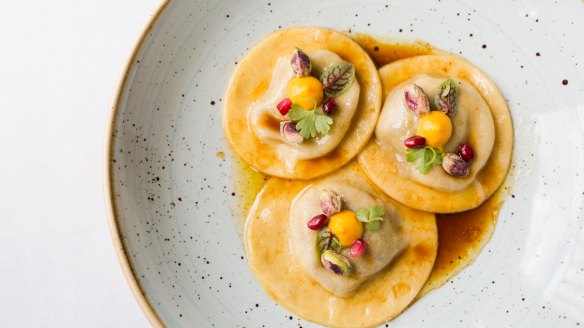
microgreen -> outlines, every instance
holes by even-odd
[[[341,61],[330,65],[325,68],[320,78],[326,95],[330,97],[335,97],[340,95],[346,91],[350,87],[353,82],[355,78],[355,68],[353,64],[345,61]]]

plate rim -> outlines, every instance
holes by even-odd
[[[119,110],[121,97],[131,68],[148,34],[154,25],[172,0],[160,0],[160,2],[155,10],[142,29],[121,71],[114,93],[109,110],[109,115],[104,139],[105,141],[102,166],[103,168],[103,176],[104,196],[106,208],[106,215],[110,234],[116,255],[126,280],[128,286],[132,292],[142,311],[152,326],[158,328],[165,327],[160,317],[147,297],[140,283],[137,279],[129,259],[127,248],[122,238],[120,230],[113,185],[113,149],[114,139],[113,134],[115,122],[117,121]]]

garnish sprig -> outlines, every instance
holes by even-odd
[[[304,139],[308,139],[315,138],[319,135],[324,135],[328,134],[333,123],[333,119],[329,116],[319,113],[316,109],[316,103],[312,110],[307,110],[297,104],[293,104],[291,109],[288,114],[289,118],[296,123],[296,128]]]
[[[384,210],[382,206],[376,204],[368,208],[362,208],[356,211],[356,216],[358,221],[365,223],[365,229],[371,231],[375,231],[380,229],[381,223],[384,219]]]
[[[429,146],[426,146],[422,148],[410,148],[406,149],[406,161],[412,163],[413,163],[415,169],[421,173],[426,174],[432,169],[434,165],[442,164],[442,156],[441,152],[438,148],[434,148]]]
[[[439,89],[435,96],[435,106],[448,115],[451,116],[455,113],[455,108],[457,100],[457,95],[459,87],[457,83],[450,79],[446,79],[439,87]]]
[[[320,77],[325,94],[330,97],[335,97],[340,95],[346,91],[352,84],[355,78],[355,68],[353,64],[345,61],[341,61],[330,65],[326,67]]]

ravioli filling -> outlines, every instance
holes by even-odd
[[[307,111],[301,115],[313,114],[311,110],[322,120],[316,122],[316,128],[322,127],[326,119],[329,123],[325,134],[321,133],[309,138],[295,137],[298,139],[292,139],[285,134],[289,131],[295,134],[295,130],[301,123],[293,122],[290,117],[291,113],[280,111],[283,100],[289,99],[290,82],[299,77],[290,64],[294,56],[281,56],[277,61],[273,71],[270,84],[264,95],[251,105],[248,111],[249,128],[258,138],[262,142],[269,145],[275,149],[279,158],[285,162],[288,167],[293,167],[298,160],[312,159],[324,156],[336,148],[343,139],[357,110],[359,99],[360,87],[356,78],[340,93],[334,96],[335,113],[327,113],[326,101],[334,97],[322,98],[322,103],[317,99],[300,99],[297,104],[289,102],[288,106],[300,105]],[[319,50],[309,54],[311,69],[310,74],[306,77],[321,78],[327,68],[340,63],[346,63],[336,54],[327,50]]]
[[[399,173],[420,184],[445,192],[462,190],[473,182],[477,174],[485,165],[489,158],[492,151],[495,139],[495,129],[492,115],[487,104],[476,89],[466,81],[458,79],[449,79],[458,89],[456,96],[456,106],[447,115],[451,123],[451,129],[446,142],[431,150],[438,153],[440,157],[436,164],[448,164],[442,162],[452,159],[445,154],[459,156],[462,144],[471,147],[473,155],[472,162],[465,163],[467,171],[458,178],[438,166],[423,173],[409,162],[408,152],[414,152],[406,146],[409,138],[418,134],[420,130],[420,125],[429,115],[444,116],[444,109],[439,108],[435,101],[432,110],[428,113],[417,114],[410,108],[407,97],[403,97],[408,87],[415,85],[421,88],[431,103],[435,98],[436,94],[440,95],[441,87],[445,82],[444,78],[426,75],[417,75],[396,87],[387,95],[375,132],[377,142],[389,152],[395,154],[398,164]]]
[[[407,242],[402,233],[400,214],[394,206],[375,197],[366,191],[345,184],[333,182],[323,182],[304,189],[294,200],[290,212],[290,247],[297,260],[309,276],[332,294],[343,297],[354,295],[360,285],[391,264],[407,246]]]

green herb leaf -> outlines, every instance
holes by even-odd
[[[306,115],[307,116],[309,111],[304,109],[303,107],[297,104],[292,104],[291,108],[288,114],[291,120],[295,121],[299,121],[303,119]]]
[[[425,146],[424,148],[420,148],[416,149],[412,148],[408,148],[406,151],[406,161],[413,163],[416,170],[423,174],[427,174],[431,170],[435,164],[442,164],[442,156],[440,150],[436,148]]]
[[[339,240],[331,231],[328,227],[324,227],[317,233],[316,238],[316,250],[319,256],[326,250],[332,250],[338,253],[341,251],[341,245]]]
[[[317,112],[315,109],[307,110],[297,104],[293,104],[291,109],[288,114],[288,115],[292,121],[296,122],[296,127],[303,138],[306,139],[314,138],[318,135],[325,135],[329,133],[333,120],[332,118],[323,114]]]
[[[326,95],[330,97],[335,97],[340,95],[344,92],[350,87],[354,80],[355,76],[355,68],[353,64],[345,61],[341,61],[330,65],[325,68],[320,78]]]
[[[367,222],[368,220],[369,210],[366,208],[361,208],[356,211],[356,217],[358,221],[363,222]]]
[[[374,222],[369,222],[365,223],[365,229],[369,231],[378,231],[381,227],[381,221],[372,221]]]
[[[382,207],[378,205],[374,205],[371,209],[370,207],[369,216],[369,222],[374,221],[382,221],[383,219],[384,211],[383,207]]]
[[[376,204],[368,208],[361,208],[356,211],[356,216],[358,221],[365,223],[365,230],[375,231],[380,229],[381,223],[384,219],[384,210],[382,206]]]
[[[450,91],[451,87],[451,83],[449,79],[441,84],[441,88],[443,85],[443,90],[440,96],[443,99],[445,99],[448,95]]]

